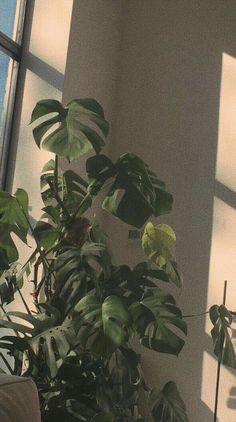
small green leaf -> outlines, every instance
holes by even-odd
[[[18,188],[15,194],[15,196],[22,209],[25,213],[27,216],[28,214],[28,210],[29,204],[28,195],[26,191],[22,189]]]
[[[36,227],[35,227],[33,232],[40,244],[46,251],[50,249],[55,243],[58,239],[60,234],[56,228],[50,224],[45,222],[39,221],[38,220]]]
[[[175,253],[176,237],[174,232],[172,228],[166,224],[162,224],[155,226],[150,222],[146,226],[142,238],[142,245],[143,249],[149,260],[155,262],[158,266],[163,267],[166,263],[172,259]]]
[[[227,309],[224,305],[219,306],[214,304],[210,309],[210,318],[213,325],[214,326],[211,331],[214,347],[214,352],[220,362],[227,366],[234,368],[236,367],[236,357],[234,348],[232,343],[231,336],[231,325],[233,321],[233,317],[231,313]]]
[[[15,262],[18,258],[18,252],[14,242],[11,237],[11,234],[14,233],[25,243],[27,244],[27,236],[29,225],[26,217],[28,214],[28,196],[26,192],[22,189],[18,189],[14,197],[6,192],[0,192],[0,248],[6,252],[9,262]]]
[[[15,271],[15,264],[13,267],[8,270],[3,271],[3,272],[0,277],[0,301],[1,305],[7,304],[11,303],[14,299],[14,292],[15,294],[17,288],[16,277],[14,273]]]
[[[165,264],[165,271],[170,281],[180,288],[183,286],[183,277],[177,262],[171,260]]]

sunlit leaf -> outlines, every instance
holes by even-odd
[[[142,245],[143,249],[149,260],[155,262],[158,266],[163,267],[166,263],[172,259],[175,253],[176,237],[174,232],[172,228],[165,224],[161,224],[154,226],[150,221],[146,226],[142,238]]]
[[[66,157],[70,162],[87,152],[93,147],[98,154],[105,143],[105,139],[108,133],[108,124],[105,119],[102,107],[94,99],[81,99],[72,101],[64,108],[58,101],[50,100],[43,100],[38,102],[32,114],[31,123],[40,117],[45,116],[50,113],[57,113],[57,115],[44,121],[34,128],[33,133],[37,145],[56,154],[61,157]]]

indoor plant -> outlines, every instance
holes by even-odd
[[[101,152],[109,128],[102,107],[93,99],[72,100],[65,108],[57,100],[43,100],[38,103],[32,113],[31,123],[42,117],[47,118],[33,129],[34,142],[55,154],[55,159],[48,162],[43,169],[41,179],[41,193],[44,204],[42,218],[33,226],[28,211],[28,194],[21,188],[13,195],[0,191],[0,263],[1,267],[0,292],[2,315],[0,326],[15,331],[2,337],[0,344],[14,359],[10,364],[2,352],[1,356],[10,373],[33,377],[38,387],[43,421],[160,421],[183,422],[187,421],[186,409],[174,382],[167,383],[159,394],[147,387],[141,369],[139,355],[132,349],[132,337],[136,336],[144,346],[160,352],[178,355],[184,344],[184,337],[187,333],[187,326],[173,296],[161,286],[165,283],[173,283],[181,287],[181,277],[175,258],[175,235],[172,229],[164,224],[155,225],[148,220],[171,211],[172,197],[166,190],[164,184],[139,156],[129,153],[123,155],[114,163]],[[142,230],[142,246],[147,259],[131,268],[126,265],[114,265],[104,234],[96,221],[89,221],[86,214],[102,190],[102,208],[126,223]],[[226,364],[235,365],[235,357],[228,330],[230,325],[231,315],[224,306],[211,308],[211,316],[214,326],[212,333],[218,358]],[[71,161],[76,159],[93,148],[95,153],[86,160],[86,179],[71,170],[62,170],[58,163],[59,156]],[[12,238],[12,232],[26,244],[28,233],[35,240],[35,248],[24,265],[18,265],[18,250]],[[20,291],[25,279],[32,280],[34,307],[28,305]],[[21,296],[26,312],[6,312],[5,305],[13,301],[15,292]],[[48,118],[48,113],[53,113],[53,117]]]

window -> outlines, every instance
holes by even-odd
[[[5,172],[7,159],[10,143],[12,124],[12,119],[14,107],[18,71],[21,58],[23,26],[26,6],[26,0],[1,0],[0,3],[0,186],[4,186]]]

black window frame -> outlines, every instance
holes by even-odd
[[[13,136],[15,121],[16,116],[17,118],[17,102],[18,96],[22,94],[20,87],[21,71],[22,59],[24,47],[25,39],[25,35],[30,6],[30,0],[25,0],[23,15],[22,20],[22,31],[21,44],[19,44],[15,41],[2,32],[0,30],[0,51],[7,55],[11,59],[18,63],[17,74],[15,78],[13,91],[10,95],[9,101],[11,102],[9,109],[7,111],[6,118],[7,122],[3,130],[3,146],[0,157],[0,189],[7,189],[7,172],[10,156],[11,148],[13,141]]]

